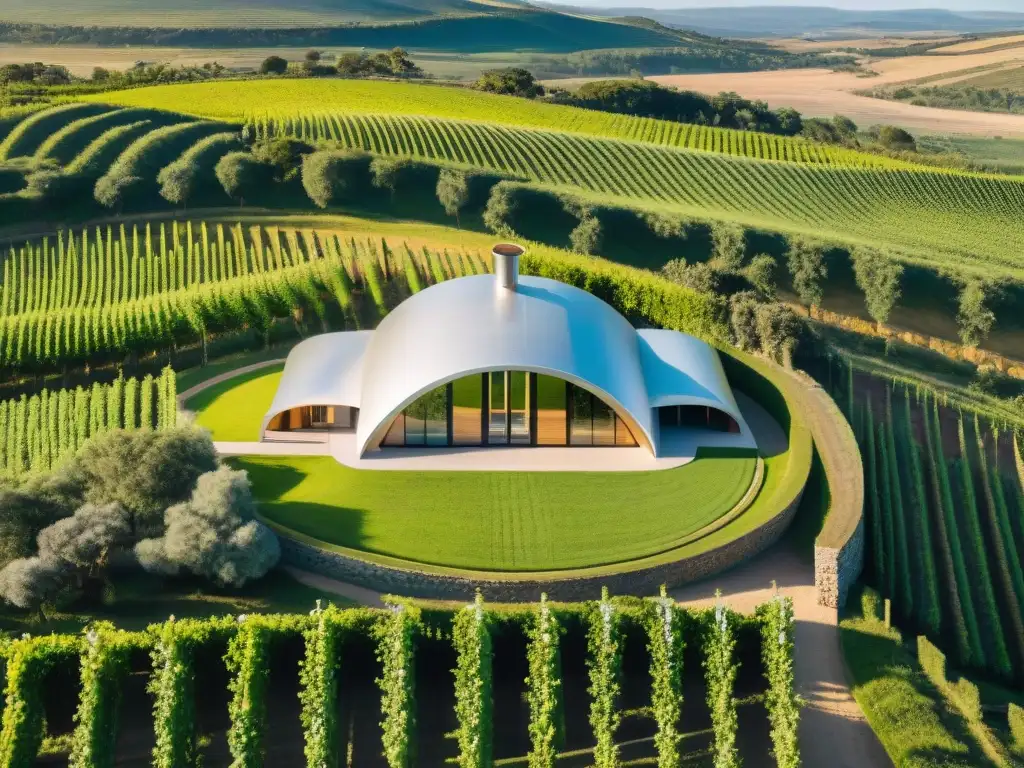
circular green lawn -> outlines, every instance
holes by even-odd
[[[232,460],[233,464],[248,471],[263,517],[279,526],[332,545],[434,565],[483,570],[522,571],[566,569],[623,562],[672,549],[683,538],[711,524],[734,508],[750,487],[757,469],[755,451],[702,451],[694,462],[675,469],[646,472],[435,472],[355,470],[326,457],[249,457]],[[257,440],[259,423],[271,403],[280,375],[280,366],[251,372],[218,384],[189,399],[187,407],[197,413],[197,422],[212,431],[215,440],[242,441]]]

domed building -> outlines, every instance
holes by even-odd
[[[681,332],[637,328],[604,301],[581,289],[551,279],[519,275],[520,246],[502,243],[493,249],[494,273],[448,280],[416,293],[390,312],[374,331],[327,333],[303,341],[290,352],[274,400],[261,425],[261,439],[273,439],[282,432],[319,429],[353,431],[358,456],[380,449],[484,446],[643,447],[655,458],[668,431],[693,430],[693,435],[733,432],[753,441],[715,350],[705,342]]]

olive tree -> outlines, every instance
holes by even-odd
[[[164,167],[157,176],[157,181],[160,186],[160,195],[169,202],[175,205],[185,206],[193,192],[196,178],[199,172],[199,165],[193,161],[179,160]]]
[[[809,307],[819,306],[823,297],[823,281],[827,276],[827,269],[824,262],[824,245],[809,240],[795,239],[790,243],[788,254],[788,264],[794,287],[802,303]]]
[[[600,221],[591,214],[581,219],[579,223],[570,233],[569,237],[573,252],[585,255],[595,255],[600,246],[602,232]]]
[[[303,155],[301,175],[303,187],[314,204],[321,208],[326,208],[332,203],[354,199],[359,192],[369,163],[369,157],[366,153],[356,150],[347,150],[341,151],[325,150]]]
[[[464,172],[450,169],[442,169],[439,175],[436,190],[437,198],[448,216],[456,217],[457,228],[461,228],[460,213],[467,203],[469,198],[469,192],[467,176]]]
[[[163,537],[146,539],[136,545],[136,554],[142,567],[149,571],[173,575],[185,571],[210,579],[221,585],[238,587],[259,578],[276,565],[280,557],[280,547],[276,536],[267,526],[255,519],[255,507],[247,474],[224,466],[200,477],[190,500],[169,507],[165,516],[166,529]]]
[[[987,338],[995,323],[995,313],[988,307],[989,292],[983,282],[979,280],[969,280],[964,285],[959,296],[959,306],[957,318],[961,340],[967,347],[976,347]]]
[[[882,324],[886,323],[901,294],[900,281],[904,270],[902,265],[878,251],[861,247],[853,250],[852,256],[856,282],[864,293],[866,305],[869,313],[876,322]]]
[[[228,197],[238,200],[240,205],[244,205],[245,198],[254,192],[270,178],[267,167],[248,152],[239,151],[227,153],[217,163],[214,170],[215,175]]]

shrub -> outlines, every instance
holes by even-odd
[[[544,95],[544,88],[536,83],[532,73],[525,69],[516,67],[504,68],[484,71],[476,82],[475,87],[480,90],[493,93],[531,98]]]
[[[531,745],[528,762],[529,768],[554,768],[562,742],[564,730],[562,704],[561,660],[559,639],[563,631],[547,600],[546,594],[542,593],[535,617],[527,632],[529,641],[527,653],[529,669],[526,697],[530,713],[529,729]]]
[[[743,273],[750,285],[766,300],[774,300],[776,293],[776,278],[777,262],[772,256],[765,254],[757,254],[750,262],[748,266],[744,269]]]
[[[270,175],[268,167],[246,152],[239,151],[226,154],[220,159],[215,167],[215,175],[227,195],[243,204],[246,197],[251,197],[259,191],[261,187],[269,181]]]
[[[163,537],[140,541],[136,547],[136,554],[143,568],[153,572],[175,574],[183,570],[208,578],[221,585],[238,587],[259,578],[276,565],[280,557],[280,547],[276,535],[264,524],[254,519],[255,507],[247,474],[225,466],[200,476],[190,500],[170,507],[165,514],[166,531]]]
[[[370,159],[366,153],[352,150],[344,151],[325,150],[303,156],[301,175],[303,187],[311,200],[320,208],[326,208],[333,203],[354,200],[363,188]]]
[[[751,292],[742,292],[732,296],[729,301],[730,313],[730,323],[734,342],[738,348],[744,351],[754,351],[758,349],[757,310],[759,304],[755,295]]]
[[[987,305],[988,297],[986,287],[980,280],[969,280],[964,286],[960,294],[957,318],[961,340],[967,347],[976,347],[987,338],[995,323],[995,314]]]
[[[38,557],[31,557],[12,561],[0,573],[0,596],[7,602],[20,608],[35,609],[54,600],[65,585],[65,574],[61,565],[53,561],[44,560]]]
[[[730,223],[720,222],[714,222],[711,227],[713,252],[712,256],[715,266],[719,271],[728,272],[738,272],[742,266],[745,253],[745,230],[741,227]]]
[[[483,214],[483,223],[492,232],[502,235],[514,235],[511,222],[514,211],[514,203],[511,184],[507,182],[499,182],[492,189]]]
[[[281,75],[288,71],[288,61],[279,56],[273,55],[263,60],[260,67],[260,74],[272,74]]]
[[[585,216],[570,234],[570,240],[573,251],[584,255],[595,255],[600,246],[601,236],[601,225],[599,220],[592,216]]]
[[[121,210],[126,199],[131,191],[142,183],[141,177],[132,175],[113,174],[109,173],[101,177],[96,183],[94,190],[94,196],[97,202],[107,208]]]
[[[185,205],[192,194],[196,176],[199,170],[198,164],[191,162],[183,162],[179,161],[167,166],[158,174],[157,180],[160,185],[160,195],[169,202],[176,205]]]
[[[62,519],[40,532],[38,542],[40,558],[79,570],[89,575],[95,575],[105,567],[112,549],[127,542],[131,534],[130,520],[126,511],[115,502],[100,506],[88,503],[77,510],[73,516]]]
[[[763,354],[776,361],[789,365],[796,349],[803,326],[799,318],[786,306],[776,303],[758,305],[756,312],[756,323],[759,346]]]
[[[589,718],[595,742],[593,761],[595,768],[616,768],[619,764],[619,747],[614,738],[621,719],[621,714],[618,709],[619,704],[622,651],[621,629],[622,617],[609,598],[607,588],[602,588],[602,600],[592,609],[588,630],[588,651],[587,664],[589,669],[591,706]]]
[[[458,765],[462,768],[489,768],[493,763],[492,757],[493,719],[492,645],[489,619],[484,609],[482,597],[478,590],[474,603],[455,615],[452,625],[452,637],[457,655],[457,666],[454,671],[455,681],[456,712],[458,723],[456,734],[459,747]]]
[[[719,274],[711,264],[702,262],[690,265],[684,259],[680,258],[666,263],[662,269],[662,275],[667,279],[691,290],[703,293],[717,293],[719,285]]]

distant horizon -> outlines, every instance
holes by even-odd
[[[584,2],[573,2],[569,0],[547,0],[562,5],[575,5],[595,7],[621,7],[654,8],[662,10],[688,10],[699,9],[769,7],[803,7],[830,8],[846,11],[946,10],[953,12],[1024,12],[1019,0],[982,0],[981,6],[972,0],[948,0],[937,2],[933,0],[834,0],[830,2],[821,0],[588,0]]]

